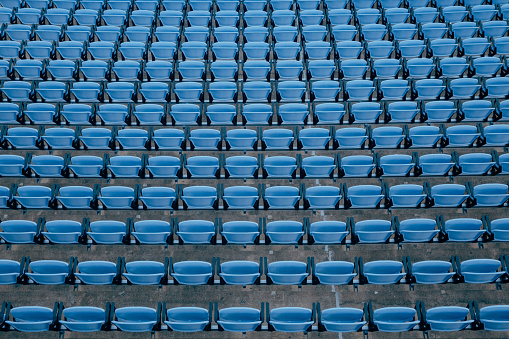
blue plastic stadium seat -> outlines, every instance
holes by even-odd
[[[241,150],[245,150],[252,149],[254,145],[257,140],[257,135],[256,131],[249,129],[234,129],[232,130],[228,130],[226,134],[226,140],[231,149]]]
[[[336,66],[333,60],[310,60],[308,63],[308,67],[309,75],[314,79],[332,79]]]
[[[335,208],[342,196],[339,187],[331,186],[316,186],[307,188],[305,193],[306,195],[306,200],[308,201],[310,209],[316,209]]]
[[[408,219],[400,221],[400,231],[403,236],[404,242],[429,242],[438,234],[439,230],[435,229],[436,227],[436,221],[431,219],[421,218],[417,218],[413,219]]]
[[[3,137],[5,139],[11,144],[13,148],[25,149],[30,148],[35,148],[36,141],[38,140],[38,132],[36,129],[28,127],[11,127]]]
[[[300,193],[298,187],[288,186],[273,186],[266,188],[264,197],[268,204],[269,208],[278,209],[293,209],[296,205],[300,199]]]
[[[193,59],[202,60],[205,58],[205,54],[207,50],[207,46],[206,43],[197,41],[187,41],[189,42],[184,42],[181,46],[181,50],[183,54],[186,59]]]
[[[457,125],[455,126],[451,126],[446,129],[446,136],[449,142],[448,147],[470,147],[477,139],[481,135],[477,131],[476,126],[468,125]]]
[[[90,43],[90,44],[87,49],[90,53],[94,59],[99,59],[104,60],[111,59],[113,53],[115,49],[115,45],[111,42],[107,41],[97,41]]]
[[[164,10],[166,11],[161,11],[159,14],[159,19],[161,22],[163,26],[170,26],[179,27],[182,21],[183,13],[182,11],[172,10]]]
[[[168,79],[172,76],[173,72],[173,66],[172,62],[159,60],[154,61],[150,61],[146,63],[145,70],[147,73],[151,80],[164,80]]]
[[[24,157],[17,155],[6,154],[2,154],[0,157],[0,174],[2,177],[23,176],[22,171],[25,165]]]
[[[49,187],[41,186],[23,186],[18,188],[18,196],[14,196],[14,199],[25,208],[30,209],[43,209],[48,208],[48,204],[51,199],[51,190]]]
[[[190,140],[195,149],[205,150],[216,149],[220,140],[221,140],[221,136],[219,130],[211,129],[195,129],[190,132],[189,140]]]
[[[155,30],[154,34],[159,42],[171,42],[175,43],[180,35],[180,31],[178,27],[166,26],[160,26],[155,29]]]
[[[312,311],[309,309],[297,307],[281,307],[270,310],[270,314],[269,323],[273,326],[276,331],[283,332],[303,332],[307,331],[310,326],[314,323],[312,320]]]
[[[420,111],[417,106],[417,102],[407,102],[403,101],[401,102],[393,102],[389,103],[387,109],[387,113],[390,117],[392,122],[411,122],[416,116]]]
[[[46,285],[57,285],[64,284],[65,280],[69,273],[68,265],[66,262],[54,260],[41,260],[37,261],[33,261],[28,265],[32,273],[26,273],[27,276],[37,284]]]
[[[98,38],[100,41],[105,42],[114,43],[119,39],[121,31],[119,26],[98,26],[96,30],[95,29],[95,34]],[[112,46],[108,44],[105,44],[104,47],[109,49]]]
[[[99,221],[95,221],[90,223],[90,232],[87,232],[87,235],[91,237],[94,242],[101,244],[120,244],[126,234],[126,225],[124,222],[109,220],[103,220]]]
[[[111,209],[130,209],[132,203],[134,199],[134,191],[131,187],[119,186],[110,186],[106,187],[102,187],[100,191],[100,195],[98,198],[102,203],[104,208]]]
[[[216,61],[212,63],[210,69],[213,75],[215,80],[226,80],[231,81],[235,79],[237,75],[238,71],[238,66],[236,62],[232,60],[228,61]]]
[[[164,102],[168,100],[169,92],[169,88],[167,83],[161,82],[145,82],[141,84],[140,91],[144,98],[145,102]]]
[[[28,165],[32,171],[35,172],[36,176],[43,177],[61,177],[61,172],[64,166],[64,160],[62,157],[53,155],[37,155],[32,158],[32,163]]]
[[[352,208],[376,208],[378,204],[379,204],[383,197],[381,193],[381,187],[374,185],[358,185],[356,186],[352,186],[348,188],[348,199],[350,202]]]
[[[449,39],[443,38],[448,29],[444,23],[427,23],[422,26],[422,30],[424,37],[431,40],[430,46],[432,49],[433,55],[438,57],[449,56],[455,51],[458,46],[454,39]]]
[[[381,78],[395,78],[399,72],[402,67],[399,60],[391,59],[378,59],[373,62],[373,68],[376,73],[376,77]],[[390,83],[387,83],[385,86]]]
[[[46,222],[45,226],[48,232],[41,232],[51,243],[58,244],[77,244],[82,231],[82,227],[80,223],[75,221],[69,220],[55,220]]]
[[[335,161],[332,157],[324,156],[312,156],[302,159],[302,168],[305,172],[307,177],[329,177],[336,167]]]
[[[488,331],[507,331],[509,328],[509,323],[507,320],[507,313],[509,309],[509,306],[505,305],[494,305],[481,308],[479,313],[480,315],[480,320],[484,326],[484,329]]]
[[[417,32],[417,28],[415,24],[405,23],[406,19],[402,22],[393,22],[395,21],[399,21],[409,14],[407,11],[403,9],[403,13],[400,13],[401,7],[396,9],[391,9],[386,11],[386,16],[389,21],[393,21],[392,24],[392,32],[395,39],[399,41],[404,40],[408,40],[413,38]]]
[[[330,43],[325,41],[310,41],[305,44],[305,51],[307,58],[313,60],[311,59],[319,60],[328,59],[329,55],[332,50],[332,47]],[[281,54],[280,52],[278,55]]]
[[[441,122],[448,121],[457,110],[457,109],[452,101],[444,101],[431,101],[426,103],[424,107],[424,112],[427,117],[427,121],[432,122]]]
[[[104,323],[105,319],[105,313],[104,309],[96,307],[84,306],[73,306],[75,307],[70,307],[63,310],[64,320],[59,321],[65,328],[71,331],[78,332],[93,332],[100,331]]]
[[[0,117],[0,122],[3,124],[11,124],[15,125],[19,123],[18,119],[20,115],[20,108],[17,104],[5,102],[1,102],[3,103],[0,103],[0,109],[2,110],[2,114]]]
[[[15,284],[17,283],[17,279],[20,274],[20,263],[16,261],[10,260],[0,260],[0,285],[6,285]]]
[[[184,132],[181,130],[169,128],[165,128],[163,129],[159,129],[155,130],[152,138],[156,144],[159,149],[181,149],[182,143],[184,140]]]
[[[424,41],[420,40],[404,40],[399,42],[399,50],[401,53],[401,57],[408,58],[419,58],[426,47],[424,44]]]
[[[412,273],[416,279],[416,282],[420,284],[441,284],[447,282],[453,275],[454,277],[455,272],[450,272],[452,265],[451,263],[446,261],[430,260],[423,261],[412,263]]]
[[[460,268],[461,270],[461,274],[464,278],[466,283],[473,283],[477,284],[484,283],[491,283],[493,282],[503,275],[507,273],[506,271],[497,271],[500,266],[500,261],[491,259],[472,259],[461,262]]]
[[[125,121],[128,114],[128,109],[127,105],[117,104],[105,104],[100,106],[96,112],[97,116],[99,116],[103,123],[107,125],[125,125],[126,123]]]
[[[458,162],[462,170],[462,174],[467,175],[482,175],[487,173],[495,164],[492,160],[491,154],[481,153],[471,153],[465,154],[460,156]]]
[[[426,196],[426,194],[423,194],[423,186],[419,185],[409,184],[403,184],[390,187],[389,192],[389,197],[392,201],[394,207],[399,208],[397,207],[415,208],[419,207],[421,203]]]
[[[193,177],[215,177],[219,168],[219,161],[217,157],[207,156],[193,156],[188,158],[185,167],[191,175]]]
[[[4,232],[0,232],[0,236],[5,242],[17,244],[32,243],[34,242],[34,237],[37,232],[37,225],[35,222],[26,220],[8,220],[0,222],[0,226]]]
[[[468,320],[467,317],[469,313],[469,309],[464,307],[450,306],[442,306],[429,309],[426,312],[426,319],[432,330],[437,331],[459,331],[463,329],[473,322],[475,320]]]
[[[342,9],[329,9],[328,12],[328,17],[332,26],[342,25],[346,25],[349,24],[352,17],[352,14],[350,10],[341,8]]]
[[[341,159],[341,168],[343,171],[345,177],[365,177],[369,175],[375,167],[372,156],[358,155],[353,155],[351,156],[347,156]]]
[[[88,60],[83,62],[79,68],[82,73],[87,80],[95,80],[104,79],[106,74],[108,70],[108,66],[106,62],[99,60]],[[73,87],[78,86],[76,82]]]
[[[177,173],[180,169],[180,159],[172,156],[156,156],[148,158],[148,165],[147,167],[153,177],[176,177]]]
[[[84,44],[82,41],[73,40],[69,41],[62,41],[57,44],[56,50],[60,55],[64,59],[80,59],[84,50]],[[66,32],[69,35],[72,31],[68,29]],[[84,41],[88,40],[88,36],[82,40]],[[81,27],[79,26],[69,26],[72,27]],[[82,33],[79,31],[75,34]]]
[[[290,145],[294,140],[293,131],[286,129],[277,128],[275,129],[264,130],[262,135],[262,139],[268,149],[288,149]]]
[[[134,80],[138,77],[141,67],[139,62],[126,60],[124,61],[119,61],[115,62],[112,68],[113,72],[117,75],[118,79],[123,81],[128,80]],[[124,101],[129,101],[130,97],[129,95]],[[108,85],[108,90],[110,87]]]
[[[418,320],[414,320],[416,313],[415,309],[406,307],[384,307],[374,311],[373,318],[375,325],[377,325],[378,330],[382,332],[403,332],[408,331],[414,328],[419,322]]]
[[[302,28],[302,34],[305,40],[305,41],[309,42],[314,41],[323,41],[325,38],[327,34],[327,30],[325,26],[317,25],[310,25]]]
[[[242,178],[253,177],[254,173],[258,167],[258,163],[256,158],[249,156],[232,156],[227,158],[226,157],[225,169],[228,173],[230,177],[238,177]]]
[[[308,106],[304,104],[294,104],[291,103],[279,106],[278,116],[281,118],[281,124],[303,124],[305,120],[309,114]],[[285,91],[290,91],[292,90],[286,87]],[[296,95],[301,94],[296,92]]]
[[[54,124],[54,117],[56,114],[56,110],[55,105],[51,104],[41,103],[34,103],[32,104],[27,104],[26,108],[23,113],[28,118],[35,124]],[[41,85],[46,84],[51,84],[56,82],[48,82],[44,83],[39,84]],[[57,88],[52,91],[54,93],[58,93]]]
[[[208,186],[190,186],[183,189],[182,199],[185,203],[189,209],[209,209],[213,208],[213,206],[217,199],[217,193],[215,188]]]
[[[509,81],[504,77],[498,77],[496,78],[490,78],[486,80],[486,87],[488,92],[488,96],[491,97],[500,98],[507,97],[509,94],[509,90],[507,86],[509,85]]]
[[[239,1],[237,0],[232,0],[234,1],[228,0],[218,0],[220,1],[216,1],[217,7],[218,5],[219,10],[223,11],[228,10],[233,10],[233,11],[237,10],[237,9],[239,5]]]
[[[155,309],[146,307],[141,307],[137,306],[135,307],[126,307],[115,309],[115,315],[118,320],[117,321],[113,320],[112,323],[118,328],[122,331],[127,332],[148,332],[152,331],[153,327],[157,322],[157,313]]]
[[[71,91],[75,98],[77,102],[98,102],[98,96],[101,91],[101,86],[99,83],[91,82],[75,82],[72,86]]]
[[[311,88],[311,92],[314,100],[325,101],[337,101],[340,88],[339,82],[331,80],[320,80],[312,83]]]
[[[217,12],[215,16],[216,22],[217,22],[219,27],[224,26],[235,26],[238,24],[239,18],[239,14],[237,11],[233,10],[222,10],[218,12]]]
[[[172,277],[180,284],[187,285],[205,285],[212,276],[212,267],[210,263],[201,261],[183,261],[181,262],[174,263],[173,268],[174,273],[171,273]]]
[[[6,81],[3,86],[2,91],[11,101],[29,101],[29,96],[32,92],[31,85],[29,82],[23,81]],[[30,59],[26,61],[31,61]]]
[[[124,10],[114,9],[104,10],[101,16],[101,18],[105,21],[106,25],[113,26],[123,26],[125,23],[125,19],[126,21],[127,14]]]
[[[445,231],[448,235],[449,241],[460,242],[472,242],[477,240],[486,230],[482,228],[482,221],[477,219],[469,218],[458,218],[445,221]]]
[[[252,60],[261,59],[265,59],[270,48],[269,47],[268,43],[264,42],[255,41],[253,42],[248,42],[244,44],[243,49],[244,54],[245,52],[246,58],[247,60],[254,59]],[[292,52],[296,55],[298,53],[293,50],[289,51]],[[294,48],[295,50],[295,45]]]
[[[496,241],[509,241],[509,219],[507,218],[502,218],[491,221],[491,231],[493,234],[495,242]]]
[[[274,10],[271,17],[273,22],[274,26],[291,26],[296,18],[296,13],[292,10]]]
[[[291,177],[294,173],[297,167],[295,158],[288,156],[270,156],[272,157],[267,157],[264,161],[263,167],[268,177]]]
[[[434,200],[435,206],[440,207],[457,207],[461,205],[469,196],[465,193],[465,186],[457,184],[441,184],[431,187],[431,195]]]
[[[375,148],[397,148],[402,141],[404,137],[402,128],[398,127],[378,127],[373,129],[372,137],[375,142]]]
[[[54,79],[61,80],[69,80],[73,79],[76,74],[76,66],[75,62],[68,60],[51,60],[48,65],[47,69],[53,77]]]
[[[369,100],[371,96],[375,89],[372,80],[351,80],[346,83],[346,90],[348,94],[348,100],[361,101]]]
[[[474,59],[473,64],[475,71],[476,75],[489,77],[493,77],[498,71],[502,66],[502,62],[501,64],[499,57],[482,57]]]
[[[133,261],[125,264],[126,273],[122,273],[127,279],[130,282],[135,285],[154,285],[158,284],[165,273],[164,270],[164,264],[159,262],[151,261]]]
[[[15,58],[19,58],[20,56],[21,45],[19,42],[15,41],[1,41],[0,44],[1,49],[0,50],[0,56],[4,59]]]
[[[112,284],[117,272],[117,268],[115,264],[111,262],[105,261],[85,261],[83,262],[79,262],[77,266],[79,273],[75,273],[76,277],[78,277],[81,282],[85,284],[94,285],[107,285]],[[124,227],[125,230],[125,224]]]
[[[17,24],[9,24],[4,31],[8,35],[11,40],[18,41],[30,40],[31,33],[32,29],[31,30],[31,25]]]
[[[303,64],[301,61],[293,60],[281,60],[276,63],[276,69],[277,75],[281,80],[298,79],[302,74],[303,68]]]
[[[412,157],[410,155],[400,154],[391,154],[380,157],[380,167],[382,168],[384,176],[406,176],[415,165],[412,161]]]
[[[232,221],[226,222],[223,225],[221,235],[226,238],[227,242],[235,244],[252,244],[260,234],[259,225],[256,223],[248,221]]]
[[[249,60],[244,63],[243,71],[246,76],[247,80],[265,80],[270,70],[270,65],[267,61],[257,60]],[[278,64],[282,62],[280,61]]]
[[[40,20],[41,16],[41,10],[36,8],[19,8],[15,15],[19,21],[23,24],[38,24]]]
[[[481,184],[474,186],[473,193],[477,206],[500,206],[504,204],[509,198],[509,194],[507,194],[508,186],[504,184],[490,183]]]
[[[237,87],[236,83],[230,82],[211,82],[208,88],[208,92],[210,96],[210,101],[223,102],[232,102],[237,93]]]
[[[392,284],[398,283],[405,275],[405,273],[400,273],[403,267],[402,263],[397,261],[383,260],[374,261],[368,262],[364,264],[364,274],[367,279],[369,284],[375,284],[379,285]]]
[[[495,38],[499,38],[501,37],[506,33],[509,28],[506,22],[504,21],[488,21],[490,22],[486,22],[482,23],[482,28],[483,30],[485,35],[491,37]],[[504,9],[502,6],[501,10],[503,14],[504,14]],[[508,15],[503,15],[505,17]]]
[[[29,54],[31,58],[36,59],[46,59],[50,58],[51,52],[53,51],[53,47],[51,42],[47,41],[28,41],[25,47],[25,51]]]
[[[200,106],[193,104],[176,104],[171,107],[170,114],[174,120],[176,125],[197,125],[197,120],[200,115]],[[180,143],[178,145],[180,148]]]
[[[474,96],[481,87],[478,83],[478,79],[468,78],[462,78],[456,79],[451,80],[450,85],[452,92],[454,98],[470,98]]]
[[[407,61],[407,68],[409,73],[409,77],[416,78],[424,78],[428,77],[431,72],[435,67],[432,59],[425,59],[417,58],[415,59],[411,59]]]
[[[447,57],[439,61],[439,66],[438,68],[441,72],[443,77],[454,78],[461,77],[468,67],[467,61],[465,57]]]
[[[252,308],[244,307],[230,307],[230,308],[219,309],[217,322],[225,331],[234,332],[242,332],[244,333],[254,331],[259,327],[262,321],[260,319],[260,311],[256,309]]]
[[[267,224],[267,234],[273,243],[284,244],[293,244],[297,243],[304,233],[302,227],[302,223],[293,221],[275,221]]]
[[[253,26],[249,27],[245,27],[244,30],[243,34],[247,41],[248,42],[265,42],[266,39],[268,35],[268,29],[264,27],[256,26]]]
[[[482,121],[487,119],[494,109],[490,101],[486,100],[473,100],[471,101],[466,101],[462,103],[461,110],[464,116],[464,121]],[[478,60],[480,59],[475,59]]]
[[[361,26],[371,24],[376,24],[381,16],[381,12],[377,9],[369,8],[363,8],[356,10],[356,12],[357,18]]]
[[[117,83],[109,82],[105,91],[109,97],[112,102],[131,102],[135,91],[135,87],[133,83],[115,82]],[[139,70],[129,67],[125,67],[131,69],[136,72]],[[119,71],[119,69],[114,69],[115,72]]]
[[[337,42],[336,47],[341,58],[342,54],[340,48],[345,47],[348,49],[350,47],[362,48],[360,43],[352,43],[358,32],[356,26],[352,25],[343,25],[337,25],[332,28],[332,34]],[[351,53],[348,53],[349,57],[352,58]]]
[[[209,315],[208,310],[202,308],[196,307],[177,307],[166,310],[168,320],[163,322],[170,327],[173,331],[182,332],[193,332],[202,331],[209,323]]]
[[[305,263],[297,261],[277,261],[268,264],[267,271],[267,276],[271,279],[274,284],[281,285],[296,285],[301,284],[304,279],[308,276],[307,267]]]
[[[250,104],[243,107],[242,115],[245,120],[247,124],[267,124],[272,115],[272,109],[270,105],[264,104]]]
[[[348,233],[346,227],[346,223],[339,221],[319,221],[311,223],[310,228],[310,234],[313,238],[316,243],[323,243],[327,244],[334,243],[341,243]]]
[[[188,102],[199,101],[203,94],[203,88],[201,83],[195,82],[180,82],[175,84],[174,91],[180,101]],[[151,92],[147,92],[147,94],[149,93]]]
[[[107,167],[112,173],[114,177],[139,177],[140,169],[141,171],[142,162],[140,158],[135,156],[121,155],[123,156],[114,156],[110,158],[110,163]]]
[[[8,325],[20,332],[41,332],[48,331],[51,323],[53,322],[53,310],[49,308],[45,307],[37,306],[23,306],[19,307],[11,308],[10,312],[14,320],[15,321],[11,321],[7,319],[5,321]]]
[[[364,312],[361,309],[345,307],[338,307],[334,308],[326,309],[321,312],[321,322],[324,326],[328,332],[355,332],[359,330],[362,326],[366,324],[366,321],[363,321]]]
[[[355,223],[355,233],[358,238],[360,243],[382,243],[386,241],[394,232],[391,228],[391,222],[386,220],[363,220]]]
[[[380,89],[383,94],[383,98],[387,100],[402,100],[406,95],[406,94],[410,88],[406,80],[385,80],[380,83]]]
[[[42,66],[43,66],[41,61],[37,60],[26,59],[16,60],[16,64],[12,67],[18,74],[20,79],[39,79],[41,76]]]
[[[325,124],[332,123],[337,124],[342,118],[345,113],[344,105],[339,103],[324,103],[322,104],[317,104],[314,109],[314,115],[318,120],[318,124]]]
[[[486,145],[495,145],[504,146],[509,143],[509,138],[508,134],[509,128],[506,124],[499,124],[497,125],[486,126],[484,129],[484,135],[486,139]]]
[[[351,127],[353,128],[341,128],[336,130],[336,140],[339,144],[339,148],[361,148],[364,143],[367,139],[366,130],[363,128],[357,128]]]
[[[210,21],[210,14],[208,11],[198,10],[194,10],[189,12],[188,11],[187,19],[189,22],[191,26],[208,26],[208,25]]]
[[[479,21],[483,22],[486,21],[490,21],[498,11],[495,7],[495,5],[476,5],[471,8],[471,11],[473,18],[474,21]]]
[[[146,10],[135,10],[131,12],[130,17],[135,26],[151,26],[153,23],[155,15],[155,12]]]
[[[443,84],[442,80],[436,79],[422,79],[416,81],[414,87],[417,92],[419,99],[437,99],[446,87]],[[462,79],[454,79],[457,80],[464,80]],[[469,80],[474,80],[472,79],[466,79]]]
[[[95,156],[88,156],[76,156],[72,157],[70,162],[69,167],[76,176],[81,177],[100,177],[101,170],[103,167],[103,159],[99,157]]]
[[[342,285],[349,284],[350,282],[357,274],[353,272],[354,270],[354,264],[349,262],[343,261],[327,261],[316,264],[315,270],[315,274],[321,284],[332,285]]]
[[[258,263],[249,261],[230,261],[222,263],[221,262],[219,276],[224,280],[226,284],[233,285],[240,285],[245,286],[254,284],[260,275],[260,268]]]
[[[204,220],[187,220],[179,222],[178,227],[177,234],[184,243],[195,244],[204,244],[209,243],[214,235],[214,223],[210,221]]]
[[[298,58],[300,53],[301,47],[299,43],[293,42],[283,41],[285,42],[279,42],[274,45],[275,58],[279,59],[296,59]],[[263,50],[260,48],[261,49],[257,52],[262,56],[261,54]],[[248,58],[250,58],[249,55],[248,53]]]

